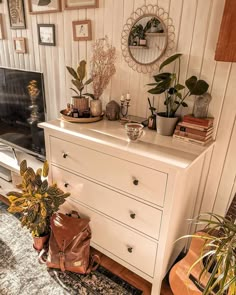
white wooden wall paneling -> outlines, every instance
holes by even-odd
[[[217,131],[216,139],[216,143],[213,155],[211,164],[211,168],[208,175],[208,179],[203,202],[202,207],[202,211],[210,211],[214,209],[215,198],[216,198],[222,171],[226,159],[226,155],[231,134],[232,128],[234,121],[236,106],[236,101],[232,98],[235,88],[235,65],[230,72],[228,76],[227,84],[225,87],[225,91],[222,110],[220,117],[220,122]],[[231,196],[225,196],[227,199]]]
[[[214,212],[217,212],[218,214],[225,215],[225,210],[230,199],[232,192],[232,188],[233,188],[236,175],[236,152],[235,154],[236,148],[236,114],[235,114],[233,127],[231,131],[229,144],[226,157],[222,171],[221,177],[217,194],[217,197],[215,201],[214,208]]]

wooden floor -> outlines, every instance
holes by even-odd
[[[92,249],[92,253],[95,253],[99,255],[101,259],[101,265],[108,269],[113,273],[130,283],[130,284],[143,291],[143,295],[150,295],[151,293],[151,283],[148,282],[142,278],[125,268],[111,259],[99,252],[94,249]],[[173,295],[169,286],[166,280],[164,280],[162,284],[161,293],[160,295]],[[154,295],[158,295],[160,294],[156,294]]]

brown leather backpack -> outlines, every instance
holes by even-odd
[[[73,211],[73,215],[77,215],[77,218],[62,214],[63,213],[56,213],[52,216],[50,221],[51,227],[51,233],[49,243],[48,257],[47,258],[46,265],[51,268],[58,268],[64,271],[66,270],[82,274],[86,274],[96,269],[99,263],[100,259],[97,255],[90,256],[90,248],[91,230],[89,226],[89,219],[84,218],[80,218],[77,212]]]

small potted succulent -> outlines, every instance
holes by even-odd
[[[164,94],[165,96],[164,104],[166,108],[166,111],[157,113],[157,132],[162,135],[172,135],[176,124],[179,118],[176,115],[177,110],[181,107],[186,107],[188,106],[185,100],[188,96],[195,95],[201,95],[207,92],[209,86],[208,83],[203,80],[199,80],[196,76],[192,76],[185,81],[185,85],[180,84],[180,59],[183,54],[176,54],[166,59],[160,66],[158,74],[153,76],[155,82],[148,84],[148,85],[153,87],[147,91],[152,94]],[[174,62],[174,60],[178,62],[174,72],[162,72],[162,69],[168,65]],[[183,91],[186,87],[188,89],[184,95]]]
[[[35,172],[31,167],[27,167],[27,163],[24,159],[20,165],[20,174],[22,178],[22,183],[17,186],[23,192],[11,191],[6,195],[9,197],[10,205],[8,209],[9,213],[20,213],[21,217],[20,216],[21,225],[27,227],[32,234],[34,240],[33,247],[38,251],[42,250],[49,237],[50,231],[50,218],[54,212],[58,211],[60,205],[64,203],[66,198],[71,194],[65,193],[55,184],[49,185],[47,179],[49,167],[47,161],[44,162],[42,169],[40,168]]]
[[[137,24],[133,26],[131,30],[130,36],[130,40],[139,40],[134,42],[139,42],[135,45],[146,46],[146,42],[147,42],[145,37],[146,29],[147,27],[145,26],[144,28],[142,24]],[[129,44],[132,45],[134,44]]]
[[[93,81],[92,78],[90,78],[84,82],[84,80],[86,76],[86,60],[81,60],[77,69],[78,70],[74,70],[72,67],[66,66],[67,69],[73,78],[71,81],[75,88],[70,88],[77,94],[76,96],[72,96],[73,100],[73,104],[75,108],[77,108],[82,112],[89,109],[89,103],[88,96],[93,97],[93,94],[87,93],[82,94],[85,87],[85,86],[89,84]]]

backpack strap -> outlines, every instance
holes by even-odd
[[[90,258],[90,262],[88,268],[86,272],[86,274],[88,274],[92,271],[95,271],[98,267],[100,263],[100,257],[97,255],[91,255]]]

